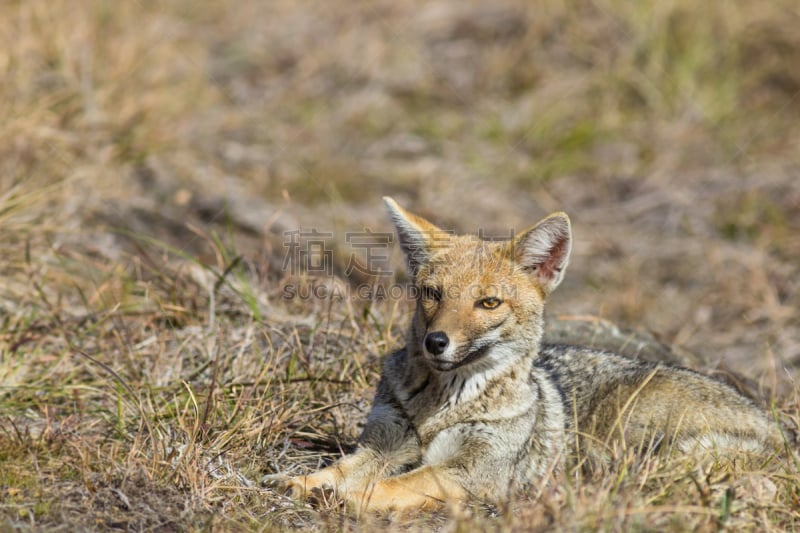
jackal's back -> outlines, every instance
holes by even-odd
[[[684,452],[696,450],[770,452],[780,446],[782,440],[778,426],[759,406],[726,384],[691,370],[662,363],[632,359],[612,353],[565,345],[544,345],[535,365],[544,370],[559,386],[564,404],[569,430],[576,431],[580,438],[576,440],[584,453],[602,452],[612,441],[641,448],[676,449]]]

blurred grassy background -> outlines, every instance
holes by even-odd
[[[194,256],[209,252],[185,222],[200,228],[228,228],[252,256],[272,236],[271,250],[282,254],[282,230],[304,226],[342,233],[364,227],[387,228],[378,198],[387,193],[430,218],[463,231],[520,229],[553,209],[566,209],[575,220],[578,243],[564,308],[598,313],[613,319],[645,321],[643,325],[698,348],[709,341],[682,329],[688,317],[711,315],[711,332],[725,330],[767,291],[780,309],[794,297],[800,220],[800,187],[797,182],[800,39],[792,29],[799,13],[792,3],[727,2],[703,6],[677,0],[652,6],[628,2],[462,3],[336,3],[242,2],[234,9],[209,2],[130,3],[113,7],[106,3],[31,2],[5,4],[3,40],[3,242],[8,261],[19,261],[28,230],[37,234],[27,247],[35,246],[46,228],[58,242],[78,242],[115,261],[127,249],[115,230],[123,229],[175,243]],[[763,271],[768,287],[759,286],[752,269]],[[795,332],[789,357],[798,357]],[[587,298],[587,283],[601,294]]]
[[[800,9],[794,2],[555,2],[394,2],[184,1],[4,1],[0,15],[0,405],[7,414],[0,440],[0,463],[23,465],[29,476],[46,454],[69,471],[0,481],[9,502],[6,523],[54,524],[58,519],[85,520],[57,501],[80,492],[79,509],[100,481],[90,476],[104,462],[126,473],[136,464],[151,491],[197,495],[187,509],[226,509],[226,498],[199,491],[202,475],[185,471],[174,485],[174,452],[153,443],[189,426],[187,443],[208,435],[165,407],[213,395],[221,383],[252,383],[275,394],[237,423],[242,408],[233,406],[215,427],[208,408],[201,419],[219,431],[238,469],[264,471],[260,461],[299,429],[292,416],[271,426],[259,447],[244,439],[232,448],[227,436],[278,408],[301,414],[307,388],[278,394],[263,382],[263,360],[289,380],[297,367],[334,379],[319,405],[338,403],[345,394],[334,382],[364,364],[353,402],[368,402],[379,352],[399,344],[408,307],[280,301],[285,231],[304,227],[333,232],[338,284],[351,250],[343,243],[345,231],[389,230],[379,199],[386,194],[444,226],[462,231],[522,229],[554,209],[566,210],[573,219],[577,241],[569,275],[550,305],[552,314],[596,315],[645,330],[696,354],[704,369],[724,365],[747,374],[783,399],[786,413],[797,413],[796,382],[800,360],[800,32]],[[64,458],[52,450],[53,420],[70,421],[104,439],[107,450],[93,460],[78,443]],[[268,511],[243,497],[233,523],[253,526]],[[241,361],[212,374],[219,346],[241,347]],[[123,527],[157,527],[168,511],[134,513]],[[313,340],[332,325],[331,313],[342,316],[333,350]],[[126,409],[121,386],[168,388],[152,397],[132,396]],[[254,355],[251,338],[272,339],[284,335],[285,352],[271,345]],[[75,353],[79,348],[114,370],[117,377]],[[158,421],[143,430],[133,422],[149,416]],[[357,410],[343,431],[353,440]],[[238,402],[235,386],[225,397]]]

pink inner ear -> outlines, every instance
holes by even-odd
[[[559,239],[550,250],[547,259],[538,265],[534,265],[539,276],[545,279],[551,279],[557,276],[563,269],[564,255],[566,251],[567,243],[567,239]]]

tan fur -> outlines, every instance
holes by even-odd
[[[541,485],[562,469],[565,460],[589,459],[602,461],[614,450],[630,448],[649,453],[707,453],[770,452],[782,445],[778,426],[755,405],[728,386],[686,369],[629,359],[619,355],[572,346],[542,345],[544,300],[561,282],[571,251],[571,227],[566,214],[556,213],[507,242],[484,242],[475,237],[450,235],[422,218],[408,213],[387,197],[386,201],[419,296],[405,348],[387,356],[372,409],[355,453],[316,473],[287,480],[286,487],[296,499],[332,492],[356,512],[392,509],[406,510],[437,507],[444,503],[476,499],[499,502],[517,492]]]

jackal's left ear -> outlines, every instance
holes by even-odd
[[[568,263],[572,244],[570,219],[564,212],[557,212],[545,218],[532,228],[516,236],[513,241],[513,253],[518,264],[535,276],[546,294],[550,294],[562,281]]]
[[[383,200],[394,224],[398,235],[398,241],[405,255],[411,277],[416,277],[421,265],[429,260],[433,249],[444,244],[450,232],[440,229],[426,220],[403,209],[391,197],[384,197]]]

